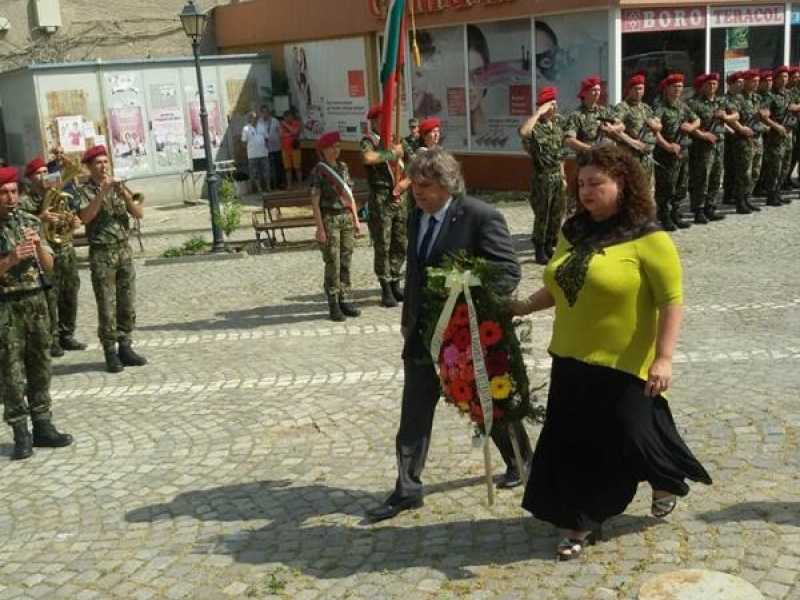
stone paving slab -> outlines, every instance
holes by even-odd
[[[91,344],[87,351],[68,354],[54,363],[53,391],[57,423],[77,437],[73,448],[39,451],[28,461],[10,463],[10,431],[0,435],[0,533],[0,598],[209,599],[247,598],[456,600],[466,598],[633,599],[644,580],[675,569],[713,569],[748,580],[769,600],[800,598],[799,370],[800,282],[795,264],[800,252],[800,202],[675,234],[683,258],[686,290],[685,326],[676,356],[676,380],[671,401],[679,429],[716,480],[712,487],[696,485],[666,522],[648,517],[649,491],[644,485],[628,511],[608,524],[605,539],[573,564],[553,561],[557,532],[520,509],[521,489],[497,492],[495,506],[486,506],[481,454],[471,448],[466,421],[445,406],[438,412],[426,475],[426,507],[374,526],[364,522],[364,509],[384,497],[394,481],[394,443],[403,375],[400,361],[399,310],[378,307],[379,289],[371,274],[371,251],[365,244],[356,249],[354,267],[355,295],[364,315],[340,325],[326,320],[320,252],[310,246],[227,261],[137,266],[139,328],[135,340],[151,364],[114,375],[105,373],[95,331],[94,303],[87,271],[83,271],[78,335]],[[530,208],[519,203],[503,206],[523,262],[522,294],[537,287],[542,269],[532,261]],[[178,245],[188,229],[204,227],[207,207],[169,210],[170,220],[154,225],[145,247]],[[549,362],[545,350],[553,316],[535,315],[528,362],[533,382],[546,385]]]

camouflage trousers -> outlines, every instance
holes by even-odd
[[[118,245],[104,246],[90,246],[89,253],[91,277],[98,313],[98,336],[104,349],[116,347],[117,342],[130,343],[136,320],[135,303],[135,274],[131,248],[126,242]]]
[[[328,214],[323,213],[323,222],[327,240],[321,247],[324,264],[324,286],[325,294],[329,297],[335,297],[348,292],[351,286],[351,275],[350,270],[355,240],[355,230],[352,214],[348,211],[340,213]]]
[[[78,274],[76,254],[72,244],[60,248],[53,245],[54,255],[54,264],[53,271],[48,274],[54,286],[46,293],[51,324],[51,331],[54,341],[74,335],[76,326],[78,295],[80,287],[80,278]]]
[[[533,244],[555,243],[560,229],[565,206],[563,181],[560,171],[552,173],[533,175],[529,200],[534,216],[532,238]]]
[[[655,199],[660,214],[680,211],[680,204],[687,194],[689,179],[689,168],[688,153],[685,148],[679,156],[664,151],[659,148],[654,153],[654,158],[660,165],[655,171]]]
[[[11,424],[25,421],[29,415],[34,420],[51,418],[51,406],[50,385],[52,376],[50,350],[52,339],[47,303],[43,291],[38,290],[30,292],[24,292],[0,299],[0,392],[4,405],[3,420]]]
[[[368,224],[373,245],[374,255],[374,272],[380,281],[400,280],[406,254],[407,238],[406,224],[407,216],[407,202],[405,198],[398,202],[392,202],[391,193],[387,191],[370,191],[368,202],[369,218]]]
[[[773,131],[769,131],[765,141],[764,154],[762,164],[762,178],[766,191],[775,193],[779,191],[781,185],[788,174],[788,170],[791,158],[791,138],[788,136],[781,136]]]
[[[723,173],[724,141],[720,141],[712,145],[696,140],[690,149],[689,160],[690,164],[689,187],[691,210],[696,211],[705,207],[711,207],[715,205]]]
[[[730,175],[726,174],[730,179],[730,186],[731,198],[737,201],[743,201],[748,199],[760,171],[760,154],[756,170],[755,156],[756,147],[761,148],[760,138],[753,138],[749,139],[737,136],[726,142],[726,150],[730,146]]]
[[[762,135],[757,138],[753,137],[753,153],[751,174],[752,174],[750,188],[749,186],[748,197],[752,192],[756,185],[760,180],[763,166],[764,146],[764,140]]]

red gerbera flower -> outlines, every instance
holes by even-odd
[[[487,355],[485,359],[485,363],[489,376],[499,376],[507,374],[510,369],[510,362],[506,353],[497,351],[498,352],[492,352]]]
[[[472,386],[466,381],[462,379],[458,379],[451,382],[450,387],[450,394],[452,398],[457,404],[469,402],[473,397],[473,393]]]
[[[452,342],[459,350],[463,351],[467,349],[471,344],[471,338],[470,334],[469,329],[465,328],[461,328],[454,332]]]
[[[450,319],[450,323],[453,323],[460,326],[467,326],[469,322],[469,314],[467,305],[464,301],[460,303],[456,304]]]
[[[502,338],[502,330],[497,322],[493,321],[485,321],[479,324],[480,339],[482,344],[487,347],[498,343]]]

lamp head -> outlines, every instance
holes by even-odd
[[[207,17],[206,12],[201,12],[192,0],[189,0],[179,15],[185,34],[195,42],[202,36],[204,30]]]

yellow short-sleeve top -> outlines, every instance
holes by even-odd
[[[612,245],[597,251],[590,260],[581,286],[571,305],[561,286],[557,282],[556,272],[572,252],[571,244],[561,234],[552,259],[544,270],[544,283],[555,299],[555,318],[549,351],[556,356],[573,358],[584,362],[618,369],[646,380],[648,370],[654,358],[659,308],[682,304],[682,274],[679,256],[671,237],[663,231],[656,231],[633,240]]]

